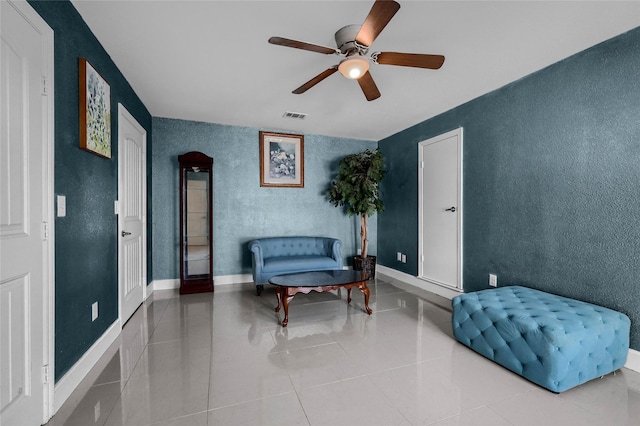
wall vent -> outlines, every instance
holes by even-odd
[[[301,119],[305,119],[307,115],[306,113],[294,112],[290,111],[286,111],[283,115],[284,118]]]

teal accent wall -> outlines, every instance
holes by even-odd
[[[67,216],[55,220],[55,378],[57,382],[118,317],[117,236],[117,217],[114,213],[114,202],[117,198],[118,103],[122,103],[147,131],[147,145],[152,146],[151,115],[70,2],[66,1],[30,1],[31,6],[37,11],[54,31],[55,119],[55,194],[66,196]],[[79,101],[78,60],[81,56],[86,58],[111,86],[112,159],[104,159],[79,148]],[[91,322],[91,304],[97,301],[99,305],[99,318]]]
[[[377,147],[376,142],[304,134],[304,188],[272,188],[260,187],[259,164],[259,130],[279,131],[153,117],[154,131],[152,205],[154,214],[152,228],[154,239],[152,247],[153,259],[153,275],[155,280],[179,278],[179,189],[178,155],[191,151],[200,151],[214,159],[213,169],[214,275],[219,276],[251,273],[251,257],[246,245],[252,239],[270,236],[327,236],[342,239],[342,251],[346,265],[352,262],[346,258],[355,254],[359,244],[359,220],[346,216],[341,208],[334,208],[325,197],[331,180],[337,173],[337,164],[345,155]],[[370,219],[370,253],[376,254],[377,217]]]
[[[379,142],[391,170],[383,184],[387,208],[378,221],[378,256],[380,263],[413,275],[418,274],[415,260],[402,265],[395,262],[395,252],[404,250],[411,260],[417,259],[417,159],[419,142],[458,127],[464,127],[463,185],[464,243],[463,282],[466,292],[488,288],[488,273],[497,273],[499,285],[523,285],[609,307],[627,314],[631,320],[631,348],[640,350],[640,165],[640,28],[636,28],[454,109],[407,129]]]

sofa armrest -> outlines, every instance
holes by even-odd
[[[252,254],[252,270],[254,282],[259,283],[260,278],[262,274],[264,263],[262,248],[259,240],[253,240],[249,242],[248,247]]]
[[[343,260],[341,252],[341,240],[337,239],[331,239],[329,245],[330,251],[329,256],[333,258],[337,263],[338,269],[342,269],[343,265]]]

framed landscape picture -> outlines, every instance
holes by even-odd
[[[111,159],[111,120],[110,97],[110,86],[85,58],[79,58],[79,90],[80,100],[79,104],[80,126],[80,147],[105,158]]]
[[[260,143],[260,186],[265,187],[289,187],[304,188],[304,135],[273,133],[259,131]]]

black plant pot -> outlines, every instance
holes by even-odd
[[[353,269],[360,271],[365,271],[370,279],[375,279],[376,256],[368,255],[365,260],[360,256],[353,256]]]

